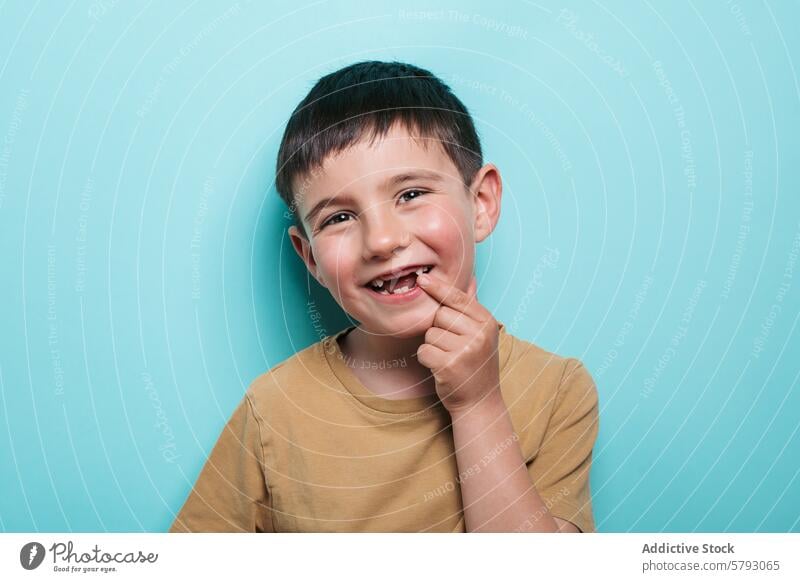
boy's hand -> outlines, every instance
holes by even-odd
[[[437,395],[451,414],[468,408],[499,387],[499,357],[498,350],[499,336],[498,325],[491,313],[478,302],[476,296],[477,282],[473,274],[467,293],[446,283],[441,279],[430,274],[419,276],[416,283],[441,305],[435,315],[432,327],[427,330],[424,343],[419,347],[417,354],[419,362],[431,370],[435,380]],[[429,283],[424,283],[424,278],[428,279]]]

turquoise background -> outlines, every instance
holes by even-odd
[[[330,2],[14,2],[0,4],[0,396],[0,529],[7,531],[166,531],[229,415],[253,379],[297,351],[349,324],[347,317],[308,276],[286,237],[286,209],[274,190],[274,159],[288,115],[319,76],[360,59],[400,59],[428,68],[448,82],[474,114],[488,159],[501,167],[505,187],[501,220],[493,236],[479,247],[479,299],[515,334],[554,352],[581,358],[598,383],[602,420],[590,479],[599,531],[800,532],[799,323],[800,311],[800,109],[798,4],[790,2],[527,2],[495,3],[469,2]]]

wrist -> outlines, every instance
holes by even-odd
[[[474,402],[451,407],[446,406],[453,422],[454,423],[468,417],[472,420],[477,418],[481,419],[492,420],[508,412],[499,387],[498,387],[486,394],[479,400]]]

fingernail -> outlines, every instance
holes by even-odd
[[[417,277],[417,282],[421,285],[427,285],[430,281],[430,279],[428,275],[422,274]]]

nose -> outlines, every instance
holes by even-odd
[[[363,260],[368,261],[374,258],[390,258],[398,249],[408,245],[408,231],[405,222],[395,215],[391,204],[383,204],[365,210],[360,219],[362,224],[363,240]]]

